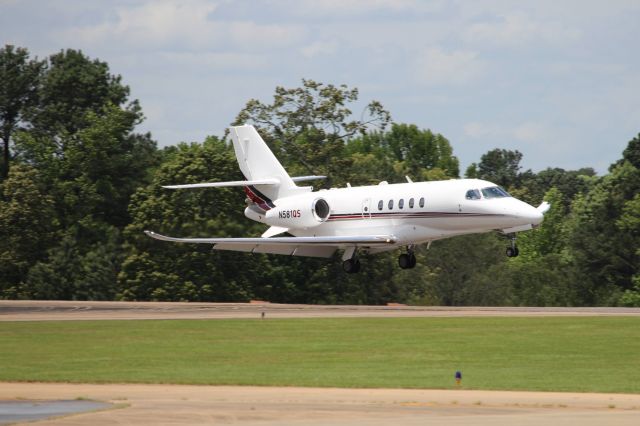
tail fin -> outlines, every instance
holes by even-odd
[[[303,192],[309,191],[310,187],[298,187],[280,163],[253,126],[249,125],[230,127],[230,131],[235,152],[240,169],[247,180],[251,181],[268,180],[275,180],[279,183],[263,185],[256,184],[254,189],[258,189],[258,193],[273,200]]]

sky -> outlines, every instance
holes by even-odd
[[[537,171],[553,166],[572,170],[592,166],[601,175],[619,158],[628,141],[640,133],[640,0],[537,0],[533,1],[445,0],[112,0],[0,0],[0,42],[27,48],[33,57],[43,58],[66,48],[81,49],[88,57],[100,59],[131,88],[131,97],[140,101],[146,118],[137,131],[150,131],[160,146],[204,140],[207,135],[221,135],[249,99],[271,102],[276,86],[300,87],[302,78],[359,88],[360,101],[352,107],[356,119],[370,100],[378,100],[391,113],[394,122],[414,124],[446,136],[461,162],[461,170],[495,147],[523,152],[522,168]]]

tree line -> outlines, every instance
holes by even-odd
[[[391,302],[432,305],[640,306],[640,135],[632,139],[605,176],[598,176],[591,167],[578,170],[548,168],[537,173],[520,168],[521,152],[494,148],[462,172],[450,142],[442,135],[412,124],[395,123],[381,103],[373,101],[355,115],[351,113],[359,94],[357,89],[303,79],[299,88],[277,87],[270,103],[250,99],[232,124],[253,123],[291,175],[329,175],[323,187],[403,182],[408,175],[415,181],[476,177],[498,183],[519,198],[537,206],[544,198],[553,205],[540,228],[517,235],[521,256],[509,259],[503,253],[509,241],[497,233],[457,237],[417,248],[418,266],[411,270],[399,270],[395,252],[363,257],[366,266],[360,274],[343,274],[339,260],[216,251],[205,245],[169,244],[150,239],[143,232],[146,228],[171,235],[236,237],[261,235],[265,227],[244,217],[245,196],[239,188],[170,191],[160,187],[167,184],[242,180],[232,148],[224,136],[159,149],[151,135],[138,133],[135,128],[144,118],[142,109],[120,77],[111,73],[108,64],[76,50],[63,50],[44,59],[32,58],[27,49],[8,45],[0,50],[0,136],[3,150],[0,178],[0,298],[23,299],[220,301],[268,300],[273,302],[375,304]]]

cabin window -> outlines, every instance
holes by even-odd
[[[421,197],[419,201],[419,207],[422,208],[423,208],[425,204],[425,200],[424,197]]]
[[[488,199],[493,198],[500,198],[511,197],[509,193],[502,188],[498,186],[493,186],[495,187],[491,187],[485,188],[481,190],[484,197]]]
[[[413,208],[414,206],[414,198],[410,198],[409,203],[409,208]]]
[[[378,210],[381,210],[379,211],[383,210],[383,200],[380,200],[378,204]]]
[[[404,205],[404,199],[400,199],[398,205],[399,208],[402,209],[403,209]]]
[[[389,199],[388,205],[388,209],[391,210],[393,209],[394,202],[392,198],[390,201]]]
[[[471,189],[466,192],[466,194],[465,198],[468,200],[474,200],[481,199],[480,191],[476,189]]]

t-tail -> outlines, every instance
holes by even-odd
[[[245,192],[250,200],[263,210],[268,210],[274,207],[274,200],[302,193],[312,191],[312,187],[298,187],[296,182],[326,178],[323,176],[314,176],[290,177],[254,127],[249,125],[231,127],[230,132],[235,154],[241,171],[247,180],[243,181],[217,182],[163,186],[172,189],[241,186],[245,187]]]

